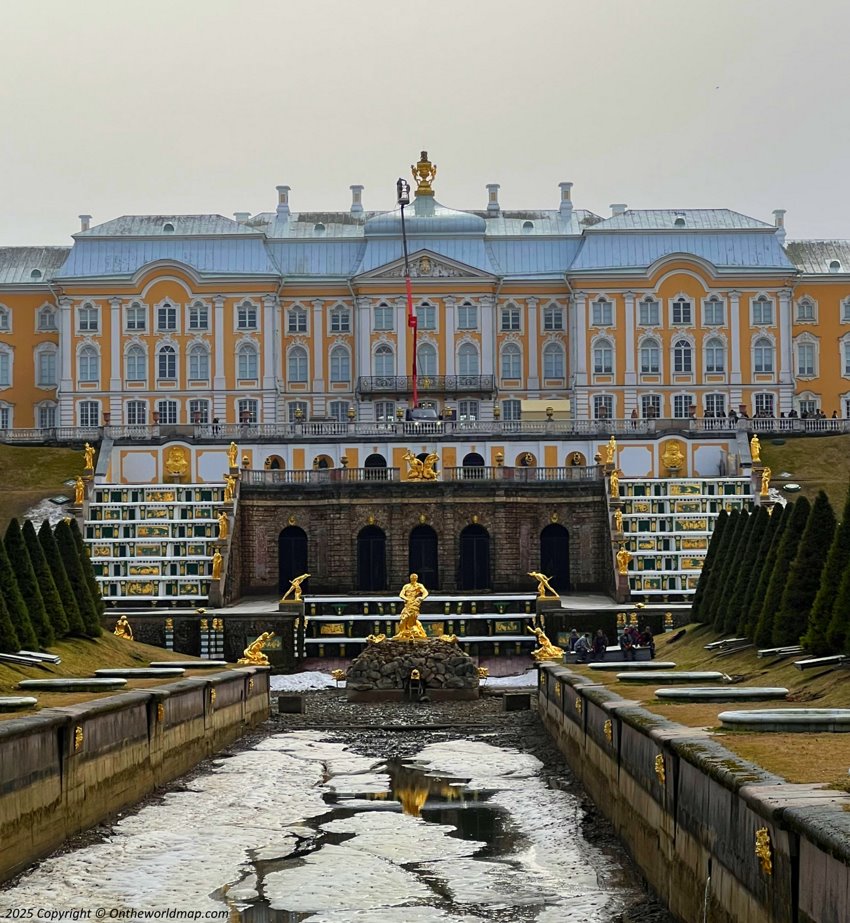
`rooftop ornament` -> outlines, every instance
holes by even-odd
[[[432,164],[428,159],[427,151],[422,151],[420,158],[417,164],[411,166],[412,176],[417,183],[416,196],[433,196],[434,192],[431,184],[435,179],[437,172],[436,164]]]

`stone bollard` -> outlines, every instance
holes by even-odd
[[[278,708],[278,714],[303,714],[305,710],[304,696],[296,694],[287,694],[277,696]]]

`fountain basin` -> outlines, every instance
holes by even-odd
[[[819,733],[828,732],[843,733],[850,732],[850,709],[821,709],[789,708],[722,712],[718,716],[722,726],[730,729],[766,732]]]
[[[108,668],[98,669],[94,672],[96,677],[135,679],[160,678],[181,676],[185,674],[185,669],[181,667],[169,667],[153,668],[149,667],[147,668]]]
[[[37,704],[37,698],[33,697],[18,697],[9,696],[5,697],[0,697],[0,712],[11,712],[26,709],[33,707]]]
[[[98,692],[117,690],[126,686],[128,680],[121,678],[107,678],[90,677],[86,678],[70,678],[34,679],[21,681],[16,688],[23,689],[31,689],[55,692],[81,692],[85,691]]]
[[[621,682],[644,683],[654,682],[677,683],[698,682],[702,683],[713,682],[728,682],[729,677],[720,672],[691,672],[685,671],[675,672],[649,671],[644,673],[636,672],[618,673],[616,679]]]
[[[675,662],[663,661],[607,661],[605,662],[594,662],[587,665],[592,670],[610,671],[617,670],[638,671],[671,670],[675,669],[677,665]]]
[[[686,701],[722,701],[784,699],[788,694],[788,689],[780,687],[717,686],[719,687],[708,687],[660,688],[655,690],[655,697],[663,700]]]

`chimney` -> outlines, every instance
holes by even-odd
[[[81,232],[88,231],[91,226],[91,220],[92,216],[88,214],[82,214],[78,216],[80,220],[81,224],[80,228]]]
[[[485,185],[488,192],[487,211],[488,216],[498,217],[501,212],[498,194],[500,188],[500,184],[493,183]]]
[[[276,214],[280,217],[288,218],[290,214],[289,201],[289,194],[291,187],[284,185],[280,185],[276,187],[278,194],[278,204],[276,210]]]
[[[251,217],[251,212],[243,212],[234,212],[234,218],[238,224],[242,224],[246,223]]]
[[[351,185],[350,189],[352,197],[350,211],[351,216],[357,216],[362,215],[364,211],[362,203],[362,194],[364,187],[363,185]]]
[[[627,205],[623,203],[615,203],[610,205],[611,211],[611,217],[615,217],[624,214],[627,210]]]
[[[568,220],[572,217],[573,205],[571,199],[571,189],[573,184],[570,182],[559,182],[560,194],[560,200],[559,213],[563,219]]]
[[[784,246],[786,237],[785,220],[786,209],[776,209],[772,211],[774,216],[775,233],[781,245]]]

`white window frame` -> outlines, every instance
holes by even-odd
[[[602,393],[593,395],[593,411],[594,419],[614,419],[616,412],[616,400],[613,394]],[[600,414],[600,410],[604,407],[605,409],[604,414]]]
[[[712,328],[725,326],[726,322],[726,306],[724,300],[716,294],[712,294],[703,299],[702,304],[702,326]],[[719,320],[716,318],[719,313]]]
[[[193,398],[188,401],[187,408],[189,422],[196,425],[205,425],[210,423],[210,400],[203,398]]]
[[[648,375],[657,376],[662,374],[662,345],[656,337],[648,336],[639,341],[638,354],[638,362],[641,375]],[[644,350],[653,350],[656,359],[655,368],[646,368],[644,361]]]
[[[211,365],[210,358],[210,350],[204,343],[191,343],[187,351],[188,379],[191,382],[208,382],[210,378],[210,371]],[[196,372],[201,372],[205,369],[197,367],[200,362],[205,363],[206,375],[194,374]]]
[[[100,333],[100,307],[93,302],[87,301],[77,307],[76,318],[77,322],[76,327],[76,331],[78,335],[91,335]]]
[[[77,414],[80,427],[88,428],[91,427],[99,427],[101,416],[101,408],[100,401],[87,399],[79,402],[77,406]],[[93,423],[90,416],[94,414],[95,420]]]
[[[394,307],[384,300],[373,307],[373,331],[394,331],[394,319],[395,311]]]
[[[236,405],[236,417],[239,423],[245,425],[257,425],[260,421],[260,403],[258,399],[253,397],[244,397],[238,399]],[[247,418],[243,419],[244,414],[247,414]]]
[[[564,311],[562,306],[554,302],[550,302],[543,308],[543,328],[544,332],[562,332],[565,328]]]
[[[127,347],[124,357],[124,377],[126,382],[146,382],[148,375],[148,355],[143,346],[138,343],[132,343]],[[135,357],[137,352],[141,354],[141,364],[142,375],[130,375],[130,364],[131,354],[135,355],[134,362],[138,366],[138,357]]]
[[[592,353],[591,357],[592,361],[593,375],[613,375],[616,367],[616,358],[615,345],[613,341],[607,337],[601,336],[594,340],[592,346]]]
[[[563,346],[555,342],[549,342],[544,347],[541,354],[543,376],[544,380],[559,381],[564,380],[566,373],[566,361]],[[554,368],[547,368],[547,363],[551,363],[553,360],[555,364]],[[555,372],[550,375],[549,372]]]
[[[818,377],[818,343],[816,339],[811,337],[802,337],[797,339],[794,345],[794,365],[796,378],[811,379]],[[808,356],[806,357],[807,365],[803,368],[802,361],[804,353],[808,354],[810,350],[811,365],[808,364]]]
[[[37,312],[36,330],[38,333],[53,332],[58,332],[57,313],[55,308],[49,305],[43,305]],[[50,318],[50,324],[45,323],[46,318]]]
[[[672,356],[672,373],[675,375],[694,375],[694,346],[692,342],[685,337],[679,336],[673,340],[671,344]]]
[[[503,344],[500,355],[500,379],[505,380],[520,381],[522,378],[523,363],[522,358],[522,350],[518,343],[511,342]],[[509,365],[515,363],[515,368],[506,370],[506,357],[510,356]],[[507,374],[506,371],[516,371],[517,374]]]
[[[176,334],[180,332],[180,314],[178,305],[170,299],[166,299],[155,306],[155,333]],[[167,322],[173,317],[173,326],[169,326]]]
[[[179,371],[179,354],[176,346],[170,343],[163,343],[158,346],[156,352],[155,379],[158,383],[163,381],[174,382],[178,381]],[[164,358],[169,356],[173,359],[173,374],[163,374],[163,362]],[[168,362],[167,357],[164,361]]]
[[[614,302],[605,296],[599,296],[591,302],[591,325],[597,327],[611,327],[614,323]]]
[[[158,422],[162,425],[177,425],[179,421],[179,402],[171,398],[162,398],[156,401],[156,409],[158,416]]]
[[[434,377],[439,374],[438,353],[436,346],[432,343],[428,341],[418,344],[417,355],[417,374],[420,376],[430,376]]]
[[[645,419],[660,419],[663,412],[663,395],[656,393],[640,394],[640,398],[641,408],[640,406],[641,417]]]
[[[329,311],[329,332],[338,334],[351,332],[351,313],[348,307],[342,304],[337,304]]]
[[[691,416],[691,407],[698,407],[695,394],[683,392],[673,394],[671,402],[672,419],[689,419]]]
[[[725,375],[727,370],[726,368],[727,364],[726,345],[722,339],[716,335],[708,337],[705,341],[703,349],[704,365],[704,371],[706,375]],[[721,353],[721,364],[720,368],[716,368],[716,355],[718,348]],[[709,355],[710,351],[715,354],[710,360]]]
[[[135,300],[125,306],[124,315],[124,329],[125,333],[133,335],[148,332],[148,310],[147,306],[138,300]],[[141,325],[138,324],[139,315],[141,319]],[[132,324],[131,321],[131,315],[134,315]]]
[[[420,331],[434,331],[438,330],[437,309],[436,305],[429,301],[422,301],[416,306],[415,311],[417,322],[417,329]]]
[[[306,334],[309,329],[309,324],[308,313],[305,307],[299,304],[294,304],[287,310],[287,333],[291,335],[294,334]]]
[[[522,404],[520,399],[513,398],[509,398],[501,401],[501,420],[508,422],[515,422],[521,420],[521,410]]]
[[[775,416],[776,396],[771,392],[758,392],[753,394],[753,415],[755,416],[759,414],[761,410],[768,410],[770,415]]]
[[[703,412],[707,415],[710,411],[714,418],[725,418],[728,412],[727,407],[726,394],[719,392],[709,392],[704,395],[704,403]],[[720,413],[717,409],[718,404],[720,405]]]
[[[658,299],[650,295],[646,295],[638,302],[638,326],[649,327],[656,327],[660,326],[661,310],[661,305]]]
[[[209,305],[199,300],[195,300],[187,306],[187,331],[191,333],[209,332],[210,328],[210,309]],[[203,319],[203,324],[199,323]]]
[[[754,336],[752,343],[751,352],[753,375],[774,375],[776,368],[776,349],[775,344],[770,338],[763,335]],[[759,350],[763,350],[768,346],[770,349],[770,368],[758,368],[757,354]]]
[[[671,299],[670,304],[670,324],[674,327],[690,327],[694,326],[694,304],[693,299],[684,294],[680,294]],[[680,317],[677,320],[677,311]]]
[[[473,342],[466,341],[458,345],[457,360],[457,368],[459,376],[479,376],[481,367],[480,352],[477,346]]]
[[[804,295],[796,302],[795,319],[795,323],[808,324],[812,324],[817,323],[818,317],[818,305],[815,299],[809,295]]]
[[[92,343],[81,344],[77,352],[77,380],[79,383],[96,384],[100,382],[102,371],[100,353]],[[96,364],[96,376],[92,377],[83,377],[83,363],[84,353],[88,364],[90,365],[92,358]]]
[[[14,350],[6,343],[0,345],[0,389],[12,388],[14,381]]]
[[[58,387],[59,347],[52,344],[42,344],[36,348],[34,357],[35,361],[35,383],[37,388],[47,388],[52,389]],[[51,357],[53,362],[53,373],[52,380],[45,380],[42,374],[42,362],[45,361],[45,357]]]
[[[236,352],[237,374],[236,376],[238,381],[255,381],[259,380],[259,351],[256,345],[251,342],[243,342],[238,347]],[[242,373],[254,371],[254,374],[244,374]],[[253,369],[249,366],[253,365]]]
[[[292,384],[307,384],[309,381],[309,355],[307,350],[303,346],[297,345],[290,348],[287,354],[287,381]],[[295,373],[293,376],[293,360],[297,363],[295,367]]]
[[[235,311],[235,330],[238,332],[255,332],[259,330],[260,323],[259,316],[259,306],[247,299],[237,304]]]
[[[465,301],[457,307],[457,330],[478,330],[478,306],[469,301]]]
[[[43,401],[35,405],[35,422],[38,429],[52,429],[56,427],[58,416],[58,403],[51,401]],[[50,415],[46,421],[44,415]]]
[[[329,356],[329,382],[333,384],[350,384],[351,380],[351,355],[349,350],[341,344],[336,344],[331,348]]]
[[[335,421],[341,423],[349,423],[348,412],[351,407],[351,402],[346,400],[335,400],[328,403],[328,413],[330,418]]]
[[[518,305],[513,302],[509,302],[501,307],[500,312],[500,324],[499,328],[500,332],[522,332],[522,313]]]
[[[149,409],[147,400],[137,399],[128,400],[125,405],[125,421],[128,426],[144,426],[148,425],[148,413]]]
[[[751,327],[765,327],[774,326],[776,321],[776,313],[774,300],[764,293],[760,293],[751,299],[750,305],[751,319]],[[769,320],[764,320],[765,309],[769,309]],[[756,316],[757,308],[758,308],[761,319],[757,321]]]

